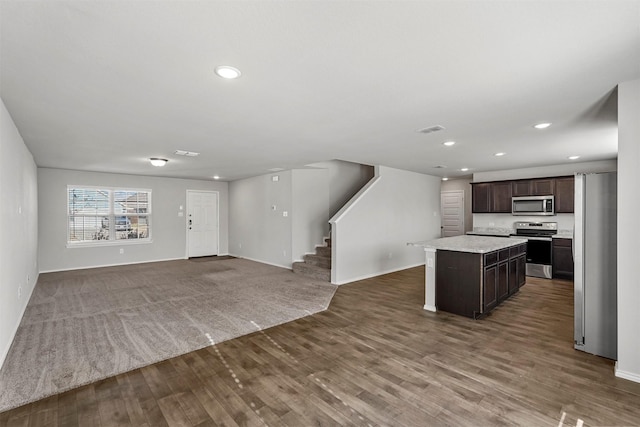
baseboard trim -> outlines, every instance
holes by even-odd
[[[413,264],[396,268],[386,270],[349,279],[336,282],[335,285],[342,285],[354,282],[371,278],[404,270],[411,268],[413,268],[424,265],[424,261],[419,263]]]
[[[618,361],[616,361],[615,366],[615,376],[624,379],[638,383],[640,383],[640,374],[626,371],[623,371],[618,368]]]
[[[37,273],[33,280],[31,288],[27,297],[23,306],[21,312],[15,325],[9,341],[8,342],[6,347],[0,356],[0,369],[2,368],[8,354],[12,345],[20,325],[31,297],[35,289],[38,279],[40,273]]]
[[[269,262],[249,257],[232,254],[229,255],[237,258],[244,259],[264,264],[282,268],[289,270],[292,270],[292,266],[288,266]]]
[[[106,264],[101,265],[85,266],[70,268],[63,269],[43,270],[38,273],[44,273],[59,272],[68,271],[89,269],[107,267],[123,266],[130,265],[151,263],[158,262],[171,261],[189,259],[186,257],[179,257],[177,258],[171,258],[152,260],[133,262],[124,263]]]

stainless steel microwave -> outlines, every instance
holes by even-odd
[[[544,216],[548,216],[555,215],[555,211],[554,196],[549,195],[547,196],[532,196],[512,197],[512,215]]]

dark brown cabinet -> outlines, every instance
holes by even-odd
[[[472,185],[472,213],[487,213],[491,212],[491,183],[480,183]]]
[[[499,182],[492,183],[491,188],[492,208],[492,212],[497,213],[512,213],[512,208],[511,204],[512,200],[512,187],[509,181]]]
[[[506,181],[472,183],[472,213],[511,213],[511,197],[555,195],[555,213],[574,213],[574,176],[567,177],[542,178]]]
[[[485,315],[507,298],[517,292],[524,283],[526,243],[500,250],[483,254],[443,250],[438,250],[436,256],[436,305],[439,310],[474,318]]]
[[[558,238],[554,238],[552,245],[552,276],[553,278],[573,280],[574,276],[574,266],[572,246],[572,239]]]
[[[544,179],[535,179],[531,180],[530,184],[531,194],[529,195],[536,196],[554,195],[555,181],[554,179]]]
[[[575,181],[574,177],[555,178],[555,207],[556,213],[574,213],[574,195]]]

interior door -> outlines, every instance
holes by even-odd
[[[218,192],[213,192],[187,190],[187,235],[188,257],[212,256],[218,254]]]
[[[441,233],[442,237],[447,237],[460,235],[464,234],[464,192],[460,190],[456,190],[452,191],[445,191],[441,192]]]

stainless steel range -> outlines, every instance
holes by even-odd
[[[515,232],[514,237],[528,238],[526,256],[527,260],[526,267],[526,275],[535,277],[548,278],[552,278],[552,236],[558,233],[557,222],[516,222],[514,225]]]

